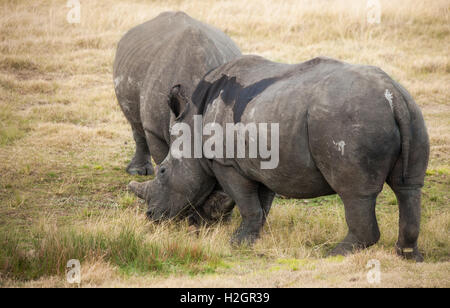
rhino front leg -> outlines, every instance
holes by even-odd
[[[128,166],[126,170],[129,174],[148,175],[154,175],[154,170],[151,162],[151,158],[149,149],[144,134],[140,133],[135,127],[132,127],[133,132],[133,136],[136,144],[136,151],[134,156],[132,160]]]
[[[224,166],[214,163],[212,167],[217,179],[224,190],[236,203],[239,209],[242,219],[242,221],[239,227],[234,233],[231,240],[231,244],[252,244],[259,236],[264,219],[264,212],[259,197],[259,183],[249,180],[241,175],[232,167]]]
[[[166,157],[169,151],[169,147],[166,141],[162,139],[152,132],[148,131],[146,131],[146,135],[147,143],[149,147],[152,157],[156,164],[157,165],[161,164]]]
[[[275,193],[268,188],[264,185],[260,183],[259,190],[259,197],[264,216],[263,217],[262,225],[263,227],[265,223],[275,196]]]

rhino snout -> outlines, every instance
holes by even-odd
[[[153,222],[155,222],[157,223],[162,221],[168,218],[165,211],[162,212],[155,208],[148,208],[147,212],[146,210],[146,215],[147,219]]]

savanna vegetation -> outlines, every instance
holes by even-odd
[[[81,1],[81,23],[69,24],[66,0],[1,0],[0,5],[0,286],[72,286],[65,281],[66,262],[70,259],[80,259],[82,269],[82,286],[221,287],[257,286],[272,287],[334,286],[431,287],[450,287],[450,281],[450,103],[450,38],[449,1],[381,0],[381,23],[367,23],[366,1],[251,0],[247,1],[185,1],[177,0]],[[276,199],[261,238],[253,248],[232,249],[227,241],[241,219],[236,209],[231,224],[194,230],[185,223],[152,224],[145,219],[143,203],[127,192],[127,182],[146,178],[126,174],[124,169],[134,153],[134,144],[129,126],[116,101],[112,79],[112,66],[117,42],[128,29],[167,10],[181,10],[226,32],[246,54],[258,54],[275,61],[296,63],[321,55],[350,62],[379,66],[408,89],[423,110],[431,141],[431,157],[423,194],[423,217],[419,244],[426,261],[420,264],[403,260],[396,256],[394,248],[398,232],[398,208],[394,193],[386,186],[378,199],[377,212],[382,238],[374,247],[347,257],[326,258],[326,253],[345,236],[346,228],[342,201],[336,196],[305,200]],[[381,284],[368,284],[366,264],[371,259],[378,259],[381,265]]]

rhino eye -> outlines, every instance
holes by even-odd
[[[161,167],[160,170],[160,174],[164,174],[166,172],[166,168],[165,167]]]

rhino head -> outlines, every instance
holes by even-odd
[[[149,219],[157,221],[159,220],[185,216],[196,209],[199,205],[204,203],[207,198],[212,192],[216,184],[214,179],[207,175],[201,166],[200,166],[192,159],[188,162],[183,162],[177,159],[173,159],[169,153],[165,160],[156,168],[156,177],[152,180],[143,183],[131,182],[128,187],[133,192],[140,198],[145,200],[148,204],[147,215]]]
[[[223,216],[228,217],[235,203],[221,191],[214,191],[217,181],[202,159],[174,157],[170,150],[164,161],[157,167],[154,179],[143,183],[131,182],[128,187],[133,192],[140,198],[145,200],[148,204],[147,217],[152,220],[157,221],[165,219],[190,217],[190,221],[195,224],[199,224],[199,221],[210,223],[219,219]],[[177,123],[184,123],[192,127],[192,117],[197,111],[196,106],[186,97],[182,86],[178,85],[172,88],[168,101],[172,116],[171,127]]]

